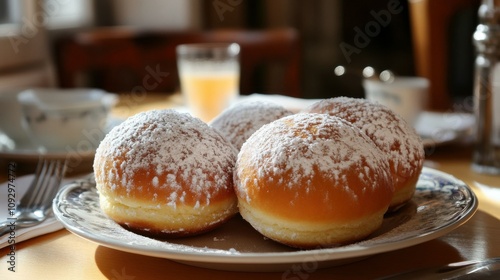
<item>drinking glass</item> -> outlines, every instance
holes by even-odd
[[[181,91],[190,112],[195,116],[206,122],[210,121],[225,109],[238,97],[239,93],[240,68],[239,61],[240,45],[233,43],[206,44],[185,44],[177,46],[176,50],[177,54],[177,63],[181,87]]]

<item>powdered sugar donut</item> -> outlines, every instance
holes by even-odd
[[[235,184],[239,205],[240,215],[258,231],[269,238],[294,247],[305,248],[327,247],[359,240],[366,237],[380,227],[391,200],[394,191],[388,168],[387,158],[376,148],[371,140],[356,127],[342,119],[324,114],[299,114],[288,116],[263,126],[244,143],[238,155],[235,172]]]
[[[344,97],[336,97],[338,98],[325,99],[312,104],[305,112],[325,113],[345,119],[359,128],[374,141],[377,147],[387,156],[389,161],[391,174],[394,182],[395,193],[391,203],[391,210],[395,210],[411,199],[415,191],[417,182],[422,169],[425,156],[422,141],[413,128],[400,117],[388,108],[380,104],[369,101],[365,99],[360,99]]]
[[[255,101],[237,103],[224,111],[211,122],[210,125],[218,130],[239,150],[244,142],[258,129],[265,124],[266,124],[278,119],[292,114],[292,112],[279,105],[269,102]]]
[[[141,234],[158,237],[171,237],[192,235],[207,231],[222,223],[237,213],[237,202],[233,185],[233,170],[237,154],[236,149],[215,130],[196,118],[170,110],[155,110],[142,113],[131,117],[108,133],[97,149],[94,161],[94,169],[101,208],[105,214],[124,227]]]

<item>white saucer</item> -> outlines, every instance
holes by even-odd
[[[472,131],[475,124],[475,118],[473,114],[465,113],[448,113],[428,112],[426,111],[421,114],[415,126],[415,129],[422,139],[426,148],[427,148],[450,143],[464,139],[472,135]]]
[[[0,158],[4,159],[8,159],[14,161],[38,161],[41,156],[48,159],[64,159],[70,157],[79,157],[85,160],[93,158],[95,153],[95,149],[90,150],[86,151],[63,151],[65,150],[57,151],[53,151],[43,152],[39,151],[36,147],[30,146],[24,146],[11,150],[0,150]]]
[[[95,152],[95,148],[90,149],[86,148],[78,149],[66,149],[62,146],[60,150],[42,151],[38,149],[31,139],[27,139],[21,143],[15,143],[15,148],[8,148],[10,143],[2,143],[2,141],[9,141],[9,139],[5,137],[0,137],[0,159],[12,161],[34,162],[36,163],[42,157],[49,159],[76,159],[79,161],[89,161],[93,159]],[[115,126],[119,124],[123,121],[122,119],[114,118],[113,117],[109,119],[105,129],[107,133]]]

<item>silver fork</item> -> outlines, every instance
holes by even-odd
[[[34,226],[42,222],[50,215],[52,207],[52,202],[60,186],[66,170],[66,160],[41,159],[38,162],[34,178],[25,194],[17,205],[15,211],[11,212],[7,221],[0,223],[0,237],[19,228]]]

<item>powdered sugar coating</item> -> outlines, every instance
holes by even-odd
[[[236,149],[216,131],[200,120],[172,110],[152,110],[135,115],[114,128],[108,133],[97,149],[94,167],[97,182],[106,182],[111,190],[131,197],[135,191],[140,190],[151,195],[153,202],[157,201],[159,205],[168,205],[175,208],[179,203],[183,204],[186,196],[196,196],[195,208],[209,205],[211,196],[219,190],[226,190],[232,188],[232,172],[237,154]],[[163,197],[156,192],[170,194]],[[139,179],[138,173],[142,174]]]
[[[277,104],[270,102],[256,101],[238,103],[224,111],[211,122],[210,125],[218,130],[239,150],[245,141],[257,130],[264,125],[273,121],[292,114],[292,112]]]
[[[344,97],[337,97],[319,101],[309,107],[304,111],[318,113],[324,113],[345,119],[359,128],[372,139],[375,143],[387,156],[389,160],[393,174],[397,174],[395,185],[399,181],[414,176],[419,173],[423,165],[424,156],[423,144],[420,138],[412,127],[401,117],[383,105],[363,99]]]
[[[346,174],[350,172],[356,174],[363,188],[376,188],[381,186],[373,183],[382,181],[392,183],[387,170],[388,164],[385,158],[368,137],[351,124],[342,119],[324,114],[316,114],[301,113],[288,116],[263,126],[244,143],[238,157],[235,176],[236,180],[237,193],[244,194],[242,198],[249,202],[251,198],[248,192],[248,185],[259,188],[267,186],[252,183],[247,175],[248,170],[257,170],[256,180],[278,180],[277,184],[291,189],[300,188],[313,191],[318,186],[312,186],[310,182],[317,176],[324,176],[328,182],[332,182],[331,188],[342,187],[346,193],[352,193],[354,200],[356,198]],[[284,178],[286,174],[293,174],[292,178]],[[391,184],[383,188],[393,188]]]

